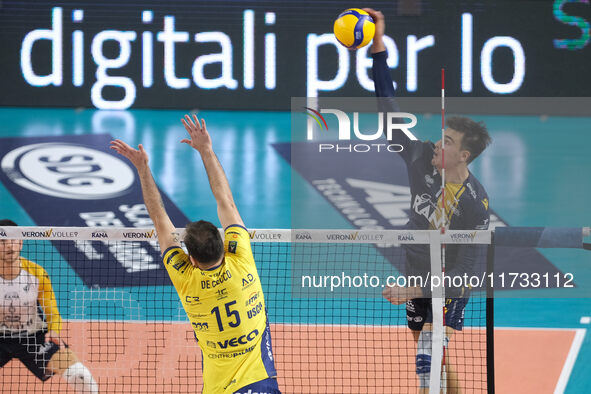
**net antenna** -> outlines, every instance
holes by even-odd
[[[430,392],[438,392],[441,387],[441,392],[446,393],[447,389],[446,360],[445,328],[446,324],[445,319],[445,289],[442,285],[432,296],[433,323],[432,344],[433,348],[432,369],[433,372],[430,377]],[[442,200],[441,213],[442,217],[440,233],[443,237],[449,224],[446,209],[445,186],[445,137],[444,133],[445,127],[445,71],[443,67],[441,70],[441,154],[442,158],[441,173],[441,202]],[[440,243],[440,260],[436,259],[437,255],[432,255],[432,267],[433,275],[439,275],[442,279],[445,272],[445,243]],[[441,369],[441,374],[437,373]],[[441,263],[438,267],[439,260]]]

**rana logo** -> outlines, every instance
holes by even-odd
[[[301,233],[296,233],[295,235],[295,239],[298,240],[312,240],[312,237],[310,233],[308,232],[303,232]]]
[[[134,173],[126,163],[114,156],[82,145],[67,143],[40,143],[23,146],[13,150],[4,156],[0,164],[2,170],[12,182],[26,189],[42,194],[65,199],[84,200],[91,200],[113,198],[127,193],[134,183]]]
[[[397,236],[398,241],[415,241],[414,237],[412,233],[404,233],[406,234],[401,234]]]

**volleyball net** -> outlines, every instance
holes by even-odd
[[[456,386],[471,392],[494,392],[494,370],[493,295],[501,273],[495,271],[494,257],[496,246],[524,247],[584,247],[581,229],[498,229],[494,231],[416,231],[394,230],[377,231],[357,230],[250,230],[251,241],[266,300],[280,387],[284,393],[397,392],[416,393],[419,388],[417,349],[432,358],[428,387],[433,392]],[[194,393],[202,387],[201,352],[179,298],[160,261],[156,235],[153,229],[123,228],[3,227],[0,231],[2,245],[22,241],[20,256],[41,266],[47,273],[56,300],[60,318],[41,313],[43,330],[57,329],[56,321],[61,320],[59,336],[89,369],[98,383],[101,393]],[[0,369],[3,390],[13,393],[50,392],[70,392],[67,383],[56,376],[43,384],[14,358]],[[27,327],[22,315],[23,275],[2,282],[2,341],[22,335]],[[470,271],[441,271],[441,246],[446,244],[446,256],[454,255],[453,248],[474,247],[476,251]],[[407,305],[388,302],[396,298],[403,299],[407,288],[420,289],[422,301]],[[432,324],[430,343],[417,343],[417,332]],[[427,257],[423,260],[417,257],[417,247]],[[28,272],[34,276],[40,274],[28,265]]]

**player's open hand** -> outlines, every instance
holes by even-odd
[[[148,155],[144,149],[142,144],[139,144],[138,149],[134,149],[126,143],[118,139],[110,142],[110,148],[114,150],[118,153],[130,160],[134,166],[138,169],[148,165]]]
[[[195,113],[192,118],[188,114],[181,120],[191,139],[184,138],[181,142],[190,145],[201,153],[208,149],[211,149],[212,144],[210,136],[207,130],[205,120],[201,118],[201,124]]]

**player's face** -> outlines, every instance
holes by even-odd
[[[7,264],[11,264],[17,262],[22,248],[22,240],[0,240],[0,264],[4,265]]]
[[[451,128],[444,129],[445,147],[445,169],[448,170],[456,168],[460,165],[465,164],[469,156],[469,152],[462,149],[462,140],[463,134]],[[431,164],[440,170],[442,167],[442,158],[441,149],[442,141],[440,140],[435,145],[435,149]]]

